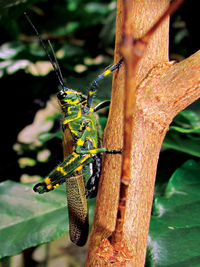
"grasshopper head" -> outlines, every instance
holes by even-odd
[[[75,105],[76,106],[81,103],[82,103],[83,99],[82,94],[71,89],[67,89],[65,90],[61,90],[57,95],[59,102],[59,103],[61,106],[62,107],[71,106]]]

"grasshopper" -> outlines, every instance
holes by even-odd
[[[99,110],[109,105],[109,101],[102,102],[93,108],[91,107],[95,93],[98,87],[98,82],[110,74],[114,71],[119,69],[123,62],[122,58],[118,63],[107,69],[94,80],[90,88],[87,97],[80,92],[67,88],[64,84],[62,75],[52,47],[49,41],[49,44],[55,59],[56,65],[53,61],[37,30],[29,18],[26,14],[24,14],[36,33],[49,59],[58,78],[61,88],[57,95],[59,105],[60,105],[63,115],[62,127],[64,132],[64,137],[63,141],[67,151],[67,155],[63,162],[54,168],[44,180],[44,181],[36,184],[33,189],[37,193],[42,194],[53,190],[66,181],[66,186],[69,220],[69,228],[70,238],[72,242],[79,246],[82,246],[86,243],[88,235],[88,217],[87,198],[91,198],[96,197],[101,167],[101,154],[104,153],[116,154],[121,153],[121,150],[114,150],[102,147],[99,135],[99,127],[97,117],[95,113]]]

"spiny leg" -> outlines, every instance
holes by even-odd
[[[53,190],[63,183],[68,179],[71,177],[73,177],[75,172],[78,171],[82,170],[83,166],[86,164],[92,163],[94,161],[91,156],[90,154],[82,155],[81,155],[74,152],[68,156],[64,161],[54,168],[44,180],[43,182],[39,183],[34,186],[33,190],[41,194]]]
[[[119,69],[123,62],[123,59],[119,59],[121,60],[116,64],[106,70],[96,78],[93,82],[89,91],[87,101],[87,105],[86,105],[88,109],[91,107],[92,102],[94,94],[96,91],[98,86],[98,82],[105,77],[113,72],[114,70]]]

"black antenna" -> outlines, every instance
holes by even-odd
[[[62,87],[64,90],[65,86],[63,80],[63,78],[59,67],[57,64],[58,70],[57,69],[47,49],[39,33],[34,25],[30,19],[26,12],[24,12],[24,14],[29,23],[32,27],[38,37],[39,40],[50,61],[55,72]],[[53,54],[54,55],[55,55],[54,51]],[[52,50],[52,45],[51,48]],[[56,61],[57,63],[57,60]]]
[[[52,53],[53,54],[57,69],[60,75],[60,77],[62,80],[63,81],[64,80],[62,74],[61,70],[56,57],[54,50],[50,41],[49,39],[48,42],[51,49]]]

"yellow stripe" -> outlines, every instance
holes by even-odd
[[[83,166],[84,165],[81,165],[74,170],[74,171],[78,171],[82,170]]]
[[[46,177],[44,181],[46,184],[46,188],[49,190],[53,188],[51,181],[49,177]]]
[[[82,160],[80,160],[80,163],[84,163],[90,156],[89,154],[86,154]],[[78,171],[82,170],[82,169],[84,165],[81,164],[81,165],[77,167],[74,171]]]
[[[104,76],[106,76],[110,74],[111,72],[112,71],[108,69],[108,71],[107,69],[104,73]]]
[[[49,190],[52,189],[52,185],[48,185],[45,187]]]
[[[66,124],[70,122],[71,121],[73,121],[81,117],[81,110],[80,107],[77,115],[77,117],[69,119],[67,119],[62,123],[65,124]]]
[[[63,167],[58,166],[56,169],[57,171],[62,173],[63,175],[67,175],[67,172],[64,171]]]
[[[80,126],[79,130],[82,130],[83,124],[84,126],[85,121],[83,121]]]
[[[82,163],[87,160],[90,156],[90,154],[86,154],[82,160],[80,160],[80,163]]]
[[[64,100],[67,104],[76,105],[80,103],[81,102],[77,99],[73,101],[69,100],[71,99],[68,99]]]
[[[85,105],[87,102],[87,100],[85,100],[81,102],[83,103],[81,104]]]
[[[93,149],[91,150],[90,151],[91,154],[96,154],[97,153],[97,149]]]
[[[78,156],[79,158],[79,155],[77,153],[73,152],[72,155],[74,156],[71,160],[67,162],[65,166],[67,166],[73,162]]]
[[[83,146],[84,142],[81,138],[77,141],[77,145],[79,146]]]
[[[91,119],[87,119],[87,125],[91,124],[92,126],[90,126],[90,129],[93,128],[94,124],[93,126],[93,122]],[[86,128],[87,129],[89,126],[86,127]]]
[[[49,177],[46,177],[44,181],[46,184],[47,185],[51,185],[51,181]]]
[[[90,122],[93,128],[93,121],[89,119],[87,119],[87,123],[89,124]],[[82,124],[81,124],[79,129],[82,130],[83,127],[86,121],[83,121]],[[88,127],[87,125],[86,130]],[[87,131],[89,131],[92,129],[90,128],[91,129]],[[92,108],[92,110],[93,110],[93,109]],[[90,111],[90,110],[89,109],[89,111]],[[92,111],[91,110],[91,112],[92,112]]]
[[[73,91],[67,91],[66,89],[65,93],[67,94],[71,94],[82,95],[82,93]]]
[[[69,115],[70,114],[73,112],[70,111],[71,107],[68,107],[67,111]]]
[[[96,91],[89,91],[89,96],[93,95],[95,92]]]
[[[71,132],[77,136],[79,135],[78,132],[73,129],[69,123],[68,126]]]

